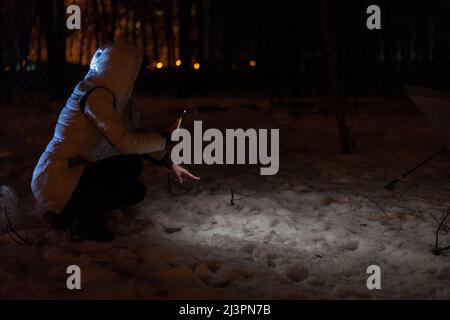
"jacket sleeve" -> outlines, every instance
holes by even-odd
[[[138,132],[130,131],[116,111],[113,102],[113,97],[107,90],[100,88],[93,92],[86,101],[85,110],[85,114],[115,149],[122,154],[144,154],[164,150],[166,144],[166,140],[161,134],[154,132]]]

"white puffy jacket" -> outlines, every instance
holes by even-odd
[[[97,50],[92,60],[90,69],[84,80],[79,83],[66,103],[59,116],[52,139],[41,156],[34,170],[31,186],[35,198],[44,209],[59,213],[65,207],[77,185],[86,163],[77,163],[72,160],[80,158],[90,161],[99,160],[93,156],[106,146],[113,145],[117,152],[124,154],[142,154],[161,151],[165,148],[165,139],[157,132],[135,132],[129,130],[123,118],[125,108],[130,99],[133,90],[133,86],[139,71],[142,59],[141,51],[132,45],[117,43],[104,46]],[[84,114],[80,108],[80,103],[83,99],[84,105]],[[83,98],[93,88],[89,95]]]

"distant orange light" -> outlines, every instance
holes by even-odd
[[[5,66],[4,69],[5,72],[9,72],[10,71],[10,67],[9,66]]]
[[[177,67],[181,66],[182,62],[182,61],[178,59],[178,61],[177,59],[175,63]]]
[[[195,71],[196,70],[200,69],[200,64],[198,63],[194,63],[193,68],[194,66]]]
[[[251,60],[250,59],[249,64],[251,67],[255,67],[256,65],[256,61],[255,60]]]
[[[162,69],[163,67],[163,63],[162,62],[158,62],[156,65],[157,70],[158,69]]]

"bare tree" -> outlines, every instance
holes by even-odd
[[[139,1],[134,1],[133,10],[132,35],[132,43],[135,44],[137,43],[137,32],[138,16],[138,12],[140,7],[139,5]]]
[[[147,22],[148,22],[147,18],[146,1],[140,1],[140,6],[139,6],[141,13],[141,29],[142,45],[144,56],[148,61],[148,54],[147,50],[148,42],[147,35],[148,37],[147,30]]]
[[[111,4],[110,2],[111,8],[111,28],[109,36],[109,41],[112,42],[115,40],[115,35],[117,23],[118,11],[118,0],[111,0]]]
[[[153,60],[158,61],[159,61],[160,57],[159,48],[159,33],[157,28],[157,24],[155,14],[155,9],[154,4],[152,1],[151,4],[149,15],[149,20],[151,29],[152,43],[152,47],[153,51],[152,52]]]
[[[4,57],[3,33],[1,31],[0,34],[0,84],[4,91],[8,95],[10,91],[6,86],[7,84],[6,77]],[[0,1],[0,16],[4,17],[3,16],[4,11],[3,7],[4,3]],[[1,96],[0,94],[0,102],[3,102],[3,100],[7,100],[3,93]],[[3,31],[3,21],[0,21],[0,27]],[[0,117],[0,121],[3,121],[2,117]]]
[[[180,58],[182,62],[181,67],[181,72],[180,74],[181,82],[179,86],[179,94],[182,96],[191,96],[191,83],[190,79],[192,55],[191,34],[191,12],[192,4],[191,0],[178,0],[178,13],[179,35],[179,46]]]
[[[108,28],[110,25],[108,12],[106,4],[106,0],[100,0],[101,16],[102,17],[101,22],[101,38],[103,42],[107,42],[108,40],[109,35],[108,32]]]
[[[165,6],[164,14],[165,12],[164,19],[165,33],[168,52],[168,64],[169,68],[174,66],[175,58],[175,48],[173,28],[173,0],[167,0],[163,2]]]
[[[199,63],[203,65],[204,59],[204,51],[205,41],[204,14],[204,0],[198,0],[196,1],[197,9],[197,16],[198,32],[197,46],[198,52],[197,57]]]
[[[83,25],[82,28],[81,36],[79,46],[79,59],[78,64],[80,64],[80,66],[83,62],[83,57],[85,44],[86,36],[86,30],[88,27],[88,25],[85,20],[88,18],[88,6],[85,6],[83,9],[82,16],[87,18],[81,20]]]
[[[123,41],[127,42],[129,38],[130,29],[129,28],[129,19],[130,14],[128,10],[125,10],[125,26],[124,37]]]
[[[348,154],[352,152],[352,146],[348,129],[346,122],[345,115],[341,100],[339,89],[339,83],[337,67],[337,57],[338,55],[334,47],[329,24],[329,13],[328,15],[329,7],[328,0],[321,0],[320,11],[321,9],[321,23],[323,39],[328,68],[328,79],[330,103],[334,106],[335,115],[340,138],[341,152],[344,154]]]
[[[92,2],[91,4],[93,16],[95,17],[94,22],[94,28],[95,46],[97,49],[100,45],[101,24],[101,16],[99,12],[98,4],[98,0],[92,0]]]
[[[63,0],[43,0],[39,2],[40,4],[40,20],[43,25],[43,31],[45,36],[45,40],[47,48],[48,58],[48,64],[50,83],[51,86],[50,91],[53,99],[58,99],[64,97],[66,94],[66,84],[65,69],[66,65],[65,48],[65,8]]]

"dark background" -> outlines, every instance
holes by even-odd
[[[3,94],[1,99],[11,102],[16,94],[49,89],[53,98],[64,98],[72,86],[84,76],[90,58],[97,47],[111,41],[131,41],[144,49],[151,66],[141,89],[151,95],[200,96],[211,94],[226,94],[230,95],[261,94],[277,98],[321,96],[328,94],[332,83],[336,81],[339,95],[352,96],[401,94],[404,83],[414,83],[447,90],[449,62],[450,1],[441,0],[351,1],[316,0],[287,1],[191,0],[86,0],[78,1],[46,0],[40,1],[21,0],[17,1],[1,1],[0,74]],[[79,4],[82,12],[82,29],[70,31],[65,27],[67,16],[64,9],[71,4]],[[382,14],[382,30],[368,30],[366,26],[366,8],[372,4],[380,5]],[[338,71],[330,75],[330,64]],[[182,60],[181,66],[176,67],[176,60]],[[193,68],[195,63],[201,64],[198,70]],[[161,70],[156,67],[158,62],[162,63]]]

